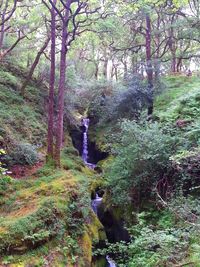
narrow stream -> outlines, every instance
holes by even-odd
[[[90,122],[88,118],[84,118],[82,121],[83,127],[84,125],[83,139],[83,143],[82,158],[84,162],[89,168],[93,169],[97,166],[96,165],[88,162],[88,134],[89,122]],[[103,197],[99,197],[98,193],[96,193],[95,199],[92,200],[91,206],[95,214],[98,216],[98,207],[101,205]],[[108,267],[116,267],[116,265],[114,261],[113,261],[107,254],[106,259]]]
[[[97,192],[96,195],[95,199],[92,200],[92,204],[91,205],[93,210],[98,217],[98,207],[101,205],[102,201],[103,198],[98,196]],[[109,267],[116,267],[116,265],[114,261],[107,255],[106,254],[106,259],[108,266]]]

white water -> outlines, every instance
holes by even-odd
[[[82,158],[84,162],[89,168],[93,169],[97,166],[96,165],[88,162],[88,130],[90,121],[88,118],[84,118],[82,121],[82,123],[85,128],[85,130],[83,134],[83,145]],[[94,212],[97,216],[98,210],[98,208],[102,202],[102,197],[98,197],[100,196],[96,193],[95,199],[92,200],[92,204],[91,205]],[[111,259],[107,254],[106,259],[109,265],[109,267],[116,267],[116,265],[112,259]]]
[[[82,123],[85,128],[85,130],[83,134],[83,145],[82,158],[84,162],[89,168],[93,169],[97,166],[96,165],[88,162],[88,134],[89,122],[90,122],[88,118],[84,118],[82,121]]]
[[[109,264],[109,267],[116,267],[116,265],[114,261],[113,261],[107,254],[106,259]]]
[[[100,196],[96,193],[95,199],[92,200],[92,208],[96,215],[98,216],[98,207],[101,205],[102,201],[102,197],[98,197]],[[116,267],[116,265],[114,261],[107,255],[106,258],[107,262],[109,265],[109,267]]]
[[[100,205],[102,201],[102,198],[98,196],[98,195],[97,193],[95,199],[93,199],[92,204],[92,208],[96,215],[97,215],[98,208]]]

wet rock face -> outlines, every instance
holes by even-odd
[[[95,143],[93,142],[88,141],[88,149],[89,153],[88,154],[88,159],[89,157],[88,161],[95,164],[104,159],[108,156],[108,153],[104,152],[102,152],[97,148]]]
[[[82,153],[83,135],[82,128],[81,130],[82,127],[78,128],[72,129],[70,131],[70,135],[72,139],[73,146],[79,151],[79,155],[83,154]]]
[[[90,142],[92,141],[88,140],[88,162],[95,164],[99,161],[105,159],[108,155],[109,154],[105,152],[101,152],[96,146],[95,142]],[[85,130],[85,128],[84,126],[80,126],[79,128],[70,129],[70,135],[72,139],[73,146],[79,151],[79,155],[82,156],[83,146],[83,134]]]
[[[101,207],[98,212],[98,215],[101,222],[104,225],[107,237],[109,241],[109,242],[113,243],[121,241],[130,241],[130,238],[128,232],[124,227],[124,224],[122,219],[117,220],[110,211],[103,211],[103,207]]]

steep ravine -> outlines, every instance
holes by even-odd
[[[96,214],[100,221],[103,225],[104,226],[108,241],[111,243],[122,241],[120,240],[127,241],[129,240],[129,236],[127,231],[123,226],[123,221],[119,219],[119,220],[116,219],[110,211],[106,210],[103,204],[103,198],[104,192],[103,190],[99,190],[99,188],[96,188],[95,192],[92,196],[91,206],[95,214]],[[86,118],[82,120],[82,131],[83,129],[82,136],[82,151],[81,155],[84,162],[89,168],[94,169],[95,169],[97,161],[95,160],[99,157],[94,158],[89,157],[90,150],[88,137],[88,133],[90,120]],[[93,258],[92,266],[95,267],[101,266],[102,267],[115,267],[117,266],[113,259],[111,259],[109,255],[105,255],[105,257],[95,258]],[[100,152],[98,150],[98,154],[102,156]],[[105,157],[105,153],[103,156]]]

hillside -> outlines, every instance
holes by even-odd
[[[24,69],[18,67],[14,67],[9,64],[5,64],[0,67],[0,101],[1,106],[0,111],[0,118],[1,130],[0,135],[1,137],[1,141],[6,142],[24,141],[32,144],[43,145],[45,140],[46,126],[46,114],[45,116],[47,101],[47,97],[48,91],[46,87],[40,83],[36,79],[32,79],[26,89],[25,98],[20,95],[20,88],[25,79],[27,74]]]
[[[65,147],[62,153],[62,169],[58,171],[50,164],[36,167],[31,177],[25,168],[24,176],[18,179],[14,179],[8,176],[2,177],[0,181],[0,252],[1,256],[0,261],[0,266],[31,266],[56,266],[71,266],[78,261],[80,266],[85,266],[91,262],[92,248],[93,243],[105,238],[103,228],[101,224],[90,210],[90,197],[93,181],[96,174],[86,168],[78,155],[78,151],[72,146],[70,137],[66,131],[65,140]],[[45,113],[47,97],[47,88],[33,78],[27,87],[25,97],[20,96],[19,89],[26,75],[22,69],[8,65],[1,66],[0,75],[0,82],[1,90],[0,97],[1,145],[5,150],[6,154],[2,159],[10,166],[17,163],[20,168],[27,164],[35,165],[40,158],[37,153],[45,149],[45,139],[47,130]],[[18,149],[24,145],[28,146],[28,150]],[[36,154],[36,158],[32,161],[33,154],[32,149]]]

